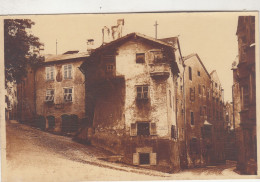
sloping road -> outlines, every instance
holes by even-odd
[[[202,178],[211,176],[211,180],[219,176],[223,178],[227,175],[239,175],[232,171],[234,168],[234,164],[225,165],[211,168],[197,169],[188,170],[177,174],[170,174],[144,169],[138,167],[130,166],[124,164],[107,162],[99,159],[110,155],[112,154],[91,146],[87,146],[74,142],[68,137],[55,135],[24,125],[17,123],[7,123],[6,131],[7,137],[7,181],[42,181],[46,182],[53,181],[63,181],[61,182],[70,181],[103,180],[159,180],[187,178],[192,177],[189,175],[194,175]]]

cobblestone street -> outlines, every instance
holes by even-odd
[[[24,125],[17,123],[7,123],[7,128],[6,132],[7,136],[7,177],[8,181],[40,181],[69,181],[100,180],[141,180],[178,179],[183,178],[188,179],[191,174],[200,178],[209,177],[216,179],[216,177],[223,178],[227,175],[235,175],[237,178],[239,175],[233,171],[235,168],[235,162],[229,162],[225,165],[219,166],[215,166],[204,168],[190,169],[174,174],[170,174],[141,168],[133,166],[129,166],[124,164],[108,162],[100,159],[113,155],[110,153],[90,146],[86,146],[75,142],[68,137],[55,135]]]

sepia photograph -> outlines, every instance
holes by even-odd
[[[2,16],[4,45],[3,56],[4,66],[3,70],[5,99],[1,106],[5,119],[2,124],[5,128],[5,137],[0,141],[6,145],[5,153],[2,153],[2,173],[7,181],[42,181],[46,182],[89,181],[198,180],[209,179],[259,179],[258,153],[257,140],[259,133],[256,122],[256,71],[259,67],[258,26],[258,11],[249,12],[187,12],[83,14],[30,15]]]

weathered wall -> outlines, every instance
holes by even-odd
[[[77,115],[79,118],[83,118],[85,115],[85,93],[84,76],[78,68],[83,62],[79,60],[75,61],[72,61],[64,63],[48,64],[54,67],[54,81],[47,81],[46,78],[45,66],[42,66],[37,69],[35,77],[36,81],[36,111],[38,115],[42,115],[45,117],[51,115],[55,117],[55,130],[60,132],[61,128],[61,115],[66,114],[70,115],[73,114]],[[73,87],[73,102],[64,103],[63,98],[63,87]],[[63,74],[63,69],[62,65],[66,64],[72,64],[72,79],[64,79]],[[54,89],[54,103],[45,103],[46,91],[47,89]],[[47,121],[46,127],[48,127],[48,123]],[[55,104],[61,104],[58,106]]]
[[[116,71],[113,77],[106,77],[104,70],[106,64],[102,59],[102,54],[94,64],[95,69],[91,75],[87,76],[90,80],[87,84],[95,85],[92,90],[87,89],[94,97],[95,106],[93,124],[95,131],[91,143],[102,147],[115,153],[124,155],[127,163],[133,163],[133,154],[147,147],[151,147],[151,152],[157,154],[157,164],[160,166],[165,166],[176,169],[180,169],[179,152],[179,144],[171,138],[171,125],[176,125],[174,79],[170,69],[170,63],[161,63],[156,65],[148,61],[148,50],[161,48],[137,39],[128,41],[107,54],[114,54]],[[131,124],[143,121],[156,123],[156,136],[130,136]],[[149,85],[149,98],[146,100],[137,100],[137,85]],[[168,76],[151,77],[150,73],[152,66],[164,67],[168,72]],[[145,53],[145,63],[136,63],[136,53]],[[100,86],[96,82],[100,82]],[[171,90],[171,96],[169,93]]]

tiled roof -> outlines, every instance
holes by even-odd
[[[80,58],[87,57],[90,55],[86,52],[82,52],[82,53],[69,54],[53,55],[45,55],[45,61],[44,61],[45,63],[48,62],[60,61],[65,60],[75,59]]]

